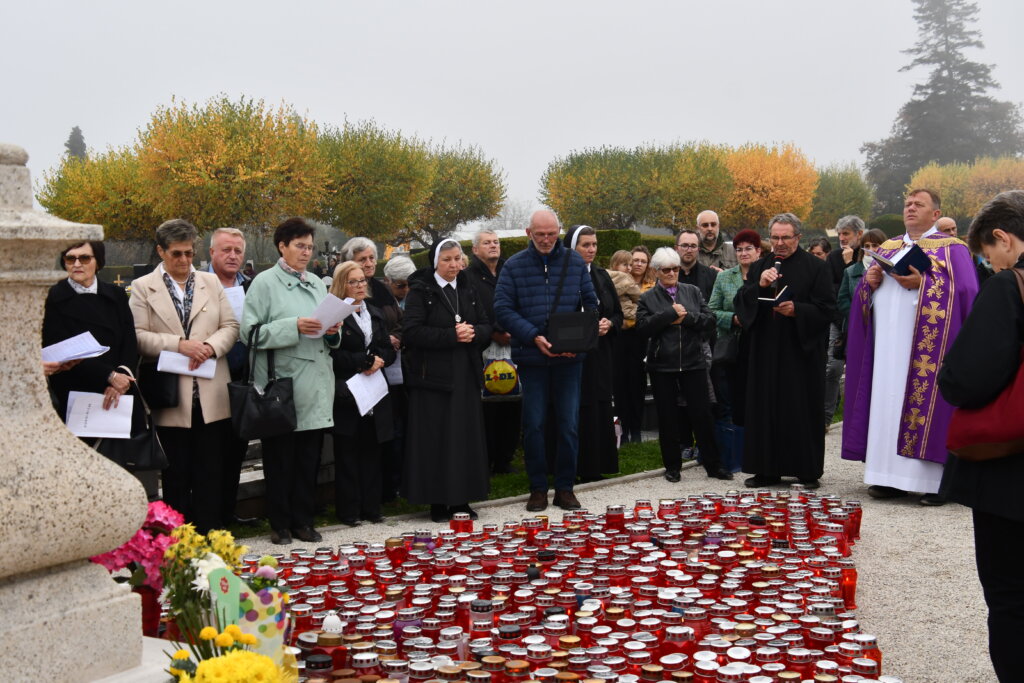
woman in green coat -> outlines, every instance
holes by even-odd
[[[333,426],[334,375],[329,351],[341,343],[337,325],[312,338],[321,332],[321,323],[310,315],[328,293],[322,280],[306,270],[313,253],[315,229],[298,218],[290,218],[276,228],[273,239],[281,255],[276,265],[256,276],[247,292],[240,337],[248,345],[250,333],[257,324],[262,325],[254,344],[257,350],[273,349],[277,376],[292,378],[297,425],[294,432],[261,440],[268,516],[272,530],[271,539],[274,544],[291,545],[293,535],[303,542],[319,542],[323,538],[313,527],[317,474],[324,430]],[[254,382],[263,387],[267,380],[266,353],[257,353]]]

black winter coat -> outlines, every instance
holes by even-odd
[[[944,359],[938,377],[938,386],[944,399],[954,406],[968,408],[980,408],[994,401],[1020,370],[1021,349],[1024,342],[1024,308],[1014,274],[1008,270],[992,276],[981,289],[968,316]],[[968,462],[951,455],[946,463],[940,492],[951,500],[980,511],[1024,523],[1024,499],[1020,491],[1024,476],[1024,452],[1006,457],[980,462]],[[1024,269],[1024,256],[1014,266]],[[1021,539],[1006,539],[1012,544]]]
[[[494,294],[498,278],[505,263],[505,259],[499,259],[496,268],[496,273],[492,275],[488,266],[475,256],[471,256],[471,262],[465,273],[471,283],[475,287],[486,312],[492,323],[495,332],[505,332],[494,318]]]
[[[335,378],[335,389],[333,413],[334,422],[333,433],[344,436],[355,436],[361,417],[354,399],[346,383],[353,375],[371,368],[374,355],[383,359],[386,368],[394,362],[397,354],[391,343],[383,314],[376,306],[366,304],[372,320],[372,341],[366,348],[364,334],[353,316],[346,318],[340,331],[341,340],[339,346],[330,350]],[[378,444],[390,441],[393,437],[393,418],[390,393],[374,407],[372,416],[364,417],[374,420]]]
[[[458,342],[455,330],[455,314],[434,277],[434,270],[428,267],[418,271],[410,277],[410,290],[407,296],[403,320],[403,369],[404,381],[407,386],[451,392],[455,389],[452,379],[454,355],[468,346],[478,388],[483,388],[481,351],[489,345],[493,328],[490,319],[476,290],[470,283],[464,272],[460,272],[455,280],[458,303],[458,313],[463,321],[475,327],[474,341],[467,345]]]
[[[709,302],[717,276],[717,272],[697,261],[694,266],[687,275],[681,268],[679,272],[679,283],[693,285],[699,289],[703,297],[705,302]]]
[[[50,386],[56,398],[61,419],[65,419],[68,393],[73,390],[101,394],[108,385],[107,377],[121,364],[135,372],[138,360],[137,341],[133,319],[125,292],[114,285],[99,280],[97,294],[77,294],[66,280],[62,280],[49,289],[45,304],[42,338],[42,346],[48,346],[85,332],[90,332],[101,345],[109,346],[110,350],[101,356],[84,360],[72,369],[52,375],[49,379]]]
[[[659,283],[641,296],[638,304],[636,329],[640,335],[649,339],[646,359],[648,372],[679,372],[708,368],[703,344],[714,333],[715,319],[698,287],[686,284],[679,284],[674,300]],[[688,313],[679,325],[672,324],[678,316],[673,308],[673,303],[681,303]]]

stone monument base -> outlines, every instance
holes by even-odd
[[[91,681],[138,666],[142,657],[140,598],[127,585],[114,582],[105,568],[89,561],[77,561],[0,580],[0,613],[5,617],[0,622],[0,652],[10,653],[26,668],[22,671],[5,670],[4,676],[11,676],[10,680],[67,681]]]

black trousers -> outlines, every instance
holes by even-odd
[[[381,445],[377,443],[376,427],[372,415],[359,418],[355,435],[345,436],[335,433],[333,439],[333,447],[335,467],[334,489],[335,499],[335,513],[338,519],[375,519],[381,515],[381,490],[382,484],[381,459]]]
[[[221,512],[223,524],[226,525],[233,521],[238,493],[240,476],[242,465],[248,450],[249,440],[238,438],[231,429],[226,437],[224,448],[224,460],[222,485],[222,501]]]
[[[224,444],[231,435],[230,419],[207,423],[203,422],[202,409],[196,399],[192,407],[192,428],[158,427],[158,434],[169,463],[162,476],[163,500],[183,514],[187,520],[195,525],[197,531],[204,534],[210,530],[222,527],[222,513]]]
[[[658,418],[659,442],[664,467],[668,470],[679,470],[681,465],[681,446],[683,442],[689,442],[691,433],[695,436],[697,445],[700,450],[702,463],[706,470],[715,472],[720,466],[720,458],[714,435],[714,423],[708,391],[707,370],[701,369],[683,372],[650,372],[652,390]],[[681,397],[686,401],[685,407],[678,405]]]
[[[641,430],[646,392],[646,379],[644,369],[644,359],[648,341],[633,329],[625,329],[616,334],[614,344],[613,385],[614,403],[616,414],[619,418],[622,429],[626,432]]]
[[[989,612],[988,623],[990,656],[999,681],[1004,683],[1021,680],[1018,636],[1016,632],[1024,617],[1024,575],[1021,571],[1021,565],[1024,560],[1024,549],[1019,542],[1024,536],[1024,523],[974,509],[973,515],[977,570]]]
[[[501,401],[483,400],[482,408],[489,465],[493,469],[497,467],[507,466],[512,460],[516,448],[519,444],[521,431],[521,400]]]
[[[316,429],[295,432],[262,440],[263,469],[266,486],[267,517],[273,530],[283,531],[313,526],[316,499],[317,479],[323,442],[323,430]]]

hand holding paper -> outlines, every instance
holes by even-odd
[[[209,379],[214,377],[216,370],[216,359],[210,358],[195,368],[191,368],[192,360],[189,356],[169,351],[160,351],[157,367],[158,371]]]
[[[42,349],[42,361],[48,362],[64,363],[68,361],[97,357],[107,352],[109,347],[100,345],[90,332],[84,332]]]
[[[319,338],[328,330],[338,325],[356,309],[349,301],[342,300],[330,292],[319,304],[310,317],[319,320],[321,327],[317,333],[302,332],[307,338]]]
[[[346,383],[355,400],[361,416],[365,416],[375,405],[387,395],[388,385],[382,372],[375,372],[370,375],[356,372]]]
[[[72,391],[68,395],[66,425],[73,434],[80,437],[105,438],[130,438],[134,397],[130,395],[121,396],[118,404],[104,410],[104,394]]]

